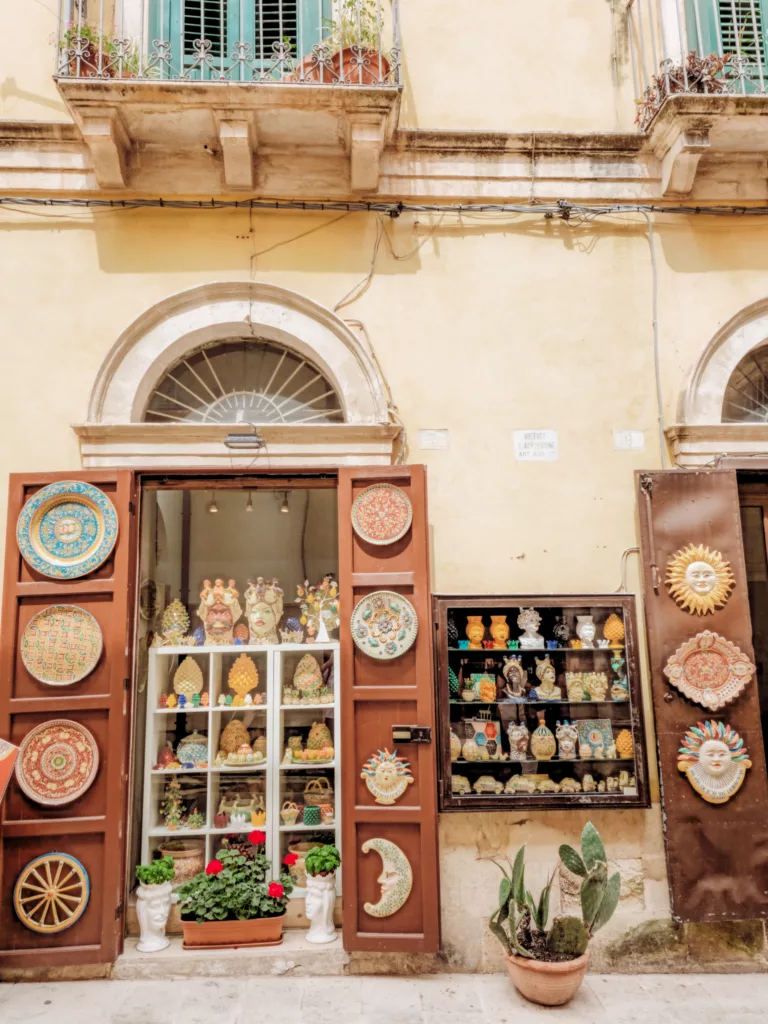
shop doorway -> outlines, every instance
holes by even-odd
[[[768,479],[762,474],[739,474],[739,496],[742,532],[751,618],[757,684],[763,740],[768,758]]]

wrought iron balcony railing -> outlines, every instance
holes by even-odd
[[[401,83],[398,0],[352,0],[61,0],[56,76],[61,79],[130,79],[179,82],[282,83],[353,87],[399,87]]]
[[[675,94],[727,94],[736,95],[765,94],[768,83],[768,52],[766,32],[768,28],[768,0],[629,0],[626,13],[632,53],[635,95],[638,106],[636,121],[641,130],[647,128],[668,96]]]

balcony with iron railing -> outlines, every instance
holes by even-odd
[[[331,154],[338,149],[348,157],[350,187],[360,192],[376,188],[379,155],[395,128],[401,88],[398,0],[341,0],[62,0],[55,72],[56,83],[89,145],[100,186],[127,187],[141,155],[172,145],[178,154],[201,152],[221,156],[224,188],[253,188],[259,153]]]
[[[654,151],[662,162],[662,192],[686,195],[692,188],[700,159],[739,153],[768,153],[768,0],[629,0],[626,9],[626,26],[632,54],[632,69],[638,129],[648,133]]]

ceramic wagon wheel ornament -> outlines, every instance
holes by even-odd
[[[63,806],[76,800],[90,788],[97,774],[99,763],[99,753],[95,739],[88,729],[76,722],[68,720],[56,720],[43,723],[32,729],[22,741],[15,769],[18,784],[27,797],[43,806]]]
[[[377,591],[361,599],[355,607],[351,621],[352,636],[359,649],[371,657],[380,660],[391,660],[404,654],[414,643],[418,630],[418,621],[415,609],[408,600],[395,592]]]
[[[43,934],[54,934],[68,929],[78,921],[86,909],[90,893],[89,877],[82,864],[72,856],[52,852],[36,858],[26,865],[18,877],[14,890],[13,899],[15,912],[23,925],[32,931]]]
[[[718,804],[727,802],[740,788],[751,765],[747,751],[739,734],[722,722],[701,722],[687,731],[678,752],[678,769],[683,772],[696,792],[708,802]]]
[[[743,652],[731,642],[710,631],[705,631],[683,643],[669,659],[663,671],[672,685],[687,697],[710,710],[718,710],[737,698],[747,686],[756,669]]]
[[[695,615],[705,615],[725,606],[735,582],[729,563],[725,561],[719,551],[711,551],[707,546],[690,544],[674,555],[668,562],[666,582],[672,597],[680,607]]]
[[[109,498],[100,489],[81,481],[62,481],[44,487],[28,500],[21,511],[17,524],[17,540],[20,552],[31,568],[48,577],[58,579],[75,579],[91,573],[104,563],[111,553],[117,540],[118,526],[117,513]]]
[[[387,545],[401,539],[408,531],[412,522],[412,505],[406,493],[396,486],[386,483],[378,483],[365,488],[354,501],[351,512],[352,525],[356,533],[362,540],[375,545]]]
[[[371,916],[380,918],[391,916],[401,909],[411,893],[413,878],[411,865],[402,850],[393,842],[380,838],[374,838],[364,842],[361,848],[364,854],[373,850],[380,854],[382,861],[382,872],[377,880],[381,888],[381,898],[376,904],[364,903],[364,910]]]
[[[38,681],[52,686],[64,686],[76,683],[87,677],[94,669],[102,653],[103,639],[98,622],[90,613],[75,605],[54,605],[43,609],[32,618],[23,631],[20,643],[20,654],[24,666],[31,676]]]

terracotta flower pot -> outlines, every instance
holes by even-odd
[[[250,947],[262,945],[276,945],[282,942],[282,932],[285,913],[278,916],[240,921],[236,920],[215,921],[198,923],[193,921],[182,921],[184,948],[205,948]]]
[[[331,57],[331,64],[335,72],[341,80],[353,85],[374,85],[386,82],[390,69],[390,64],[384,55],[375,50],[362,49],[358,52],[356,48],[346,47]],[[361,65],[357,63],[360,59],[368,62]]]
[[[518,956],[505,954],[508,973],[519,992],[530,1001],[547,1006],[554,1006],[566,1004],[578,992],[588,968],[590,956],[587,952],[573,960],[561,962],[550,962],[533,960]]]

